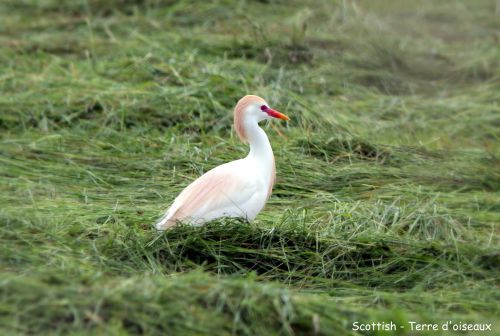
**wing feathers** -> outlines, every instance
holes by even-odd
[[[256,186],[242,176],[236,161],[215,168],[203,175],[192,183],[181,192],[160,222],[155,226],[159,229],[165,229],[171,227],[179,220],[187,219],[198,220],[196,219],[210,220],[211,214],[235,216],[245,216],[245,212],[242,210],[241,205],[248,201],[256,191]]]

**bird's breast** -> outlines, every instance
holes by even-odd
[[[273,156],[266,160],[262,160],[249,159],[245,164],[246,173],[244,174],[247,176],[256,184],[258,191],[265,194],[265,201],[269,198],[275,179],[275,164]]]

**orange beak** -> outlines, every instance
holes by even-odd
[[[263,110],[270,116],[274,118],[276,118],[288,121],[290,118],[284,114],[283,114],[280,112],[275,110],[268,107],[265,108],[267,109]]]

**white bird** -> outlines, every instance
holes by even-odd
[[[250,221],[254,219],[263,208],[271,194],[275,179],[275,160],[269,140],[263,129],[259,127],[258,123],[263,120],[275,118],[290,120],[287,116],[271,108],[263,98],[253,95],[247,95],[239,100],[234,110],[234,127],[240,139],[251,146],[249,154],[244,158],[221,165],[212,169],[194,181],[181,192],[167,211],[156,225],[157,230],[164,230],[174,226],[179,220],[194,225],[201,225],[216,218],[225,217],[241,217]]]

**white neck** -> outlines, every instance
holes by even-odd
[[[245,124],[245,129],[250,146],[250,151],[247,157],[264,163],[274,164],[274,158],[271,146],[268,138],[266,134],[263,129],[259,127],[258,123],[254,120],[248,120]]]

